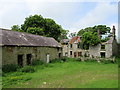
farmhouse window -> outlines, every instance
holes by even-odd
[[[76,51],[75,53],[74,51],[74,57],[78,56],[77,55]]]
[[[101,49],[104,50],[105,49],[105,45],[101,45]]]
[[[82,52],[78,52],[78,56],[82,56]]]
[[[72,51],[70,51],[70,55],[72,55]]]
[[[70,48],[72,48],[72,44],[70,44]]]
[[[66,52],[65,55],[66,56],[69,54]]]

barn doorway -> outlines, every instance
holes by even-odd
[[[105,58],[105,52],[101,52],[101,58]]]
[[[48,53],[47,55],[47,63],[49,63],[50,59],[50,55]]]
[[[59,59],[61,57],[61,53],[59,53]]]
[[[32,54],[28,54],[26,55],[27,57],[27,65],[31,65]]]
[[[18,55],[18,65],[21,67],[23,67],[23,55]]]

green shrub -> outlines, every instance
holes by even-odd
[[[65,62],[69,59],[68,58],[67,56],[63,56],[62,58],[61,56],[61,60]]]
[[[38,65],[43,65],[45,63],[43,61],[39,60],[34,60],[32,63],[33,66]]]
[[[10,77],[5,77],[2,79],[2,83],[3,87],[8,85],[17,84],[15,83],[25,82],[32,79],[31,77],[27,77],[19,76],[8,76]]]
[[[101,62],[105,64],[114,63],[110,60],[102,59]]]
[[[3,65],[2,70],[4,73],[17,71],[20,67],[18,65],[12,64],[6,64],[8,65]]]
[[[94,59],[86,59],[88,60],[84,60],[87,62],[98,62]]]
[[[22,68],[19,70],[22,72],[28,73],[32,73],[36,71],[35,70],[32,66],[26,66]]]
[[[51,63],[62,62],[62,60],[60,59],[54,59],[49,62]]]

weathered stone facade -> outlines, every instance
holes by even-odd
[[[117,56],[118,55],[117,44],[116,40],[114,40],[110,43],[107,43],[99,44],[96,46],[90,46],[89,49],[89,53],[92,58],[92,56],[95,57],[102,57],[102,54],[100,53],[104,53],[106,58],[112,57],[113,56]],[[100,48],[102,47],[103,44],[105,47],[104,49]]]
[[[30,34],[26,33],[19,32],[7,30],[0,30],[2,31],[2,35],[1,33],[0,36],[2,36],[2,43],[0,43],[0,50],[2,50],[2,54],[0,54],[0,57],[2,57],[2,65],[9,64],[17,64],[21,66],[28,65],[30,65],[31,64],[33,60],[41,60],[47,63],[48,63],[52,60],[56,58],[58,58],[62,56],[61,53],[62,53],[61,51],[61,47],[59,43],[54,39],[53,38],[45,37],[37,35]]]
[[[47,62],[47,55],[49,55],[49,59],[52,60],[56,58],[59,58],[59,52],[57,48],[49,47],[17,47],[11,46],[13,47],[9,46],[6,46],[2,47],[2,61],[3,65],[8,64],[18,64],[18,55],[23,55],[23,66],[27,64],[27,54],[31,54],[32,55],[31,59],[31,63],[33,60],[41,60],[45,62]]]
[[[79,46],[79,42],[81,42],[80,37],[76,36],[78,37],[73,37],[69,42],[68,44],[63,46],[63,53],[67,52],[69,54],[67,55],[68,57],[77,58],[82,56],[83,58],[85,56],[93,58],[100,57],[104,57],[109,58],[113,56],[117,56],[118,54],[118,47],[117,42],[115,38],[116,37],[110,37],[110,39],[106,42],[99,44],[95,46],[89,46],[89,49],[88,50],[84,50],[81,45],[79,48],[78,44]],[[63,56],[65,55],[66,56],[64,53]]]

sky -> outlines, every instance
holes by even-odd
[[[112,28],[113,25],[115,25],[117,31],[116,32],[117,38],[118,36],[118,0],[0,0],[0,28],[3,28],[10,29],[12,25],[20,25],[24,23],[25,18],[29,16],[30,15],[38,14],[43,16],[45,18],[50,18],[55,20],[57,24],[61,25],[63,29],[69,30],[71,34],[71,32],[78,32],[78,31],[87,27],[91,27],[97,25],[106,25]]]

